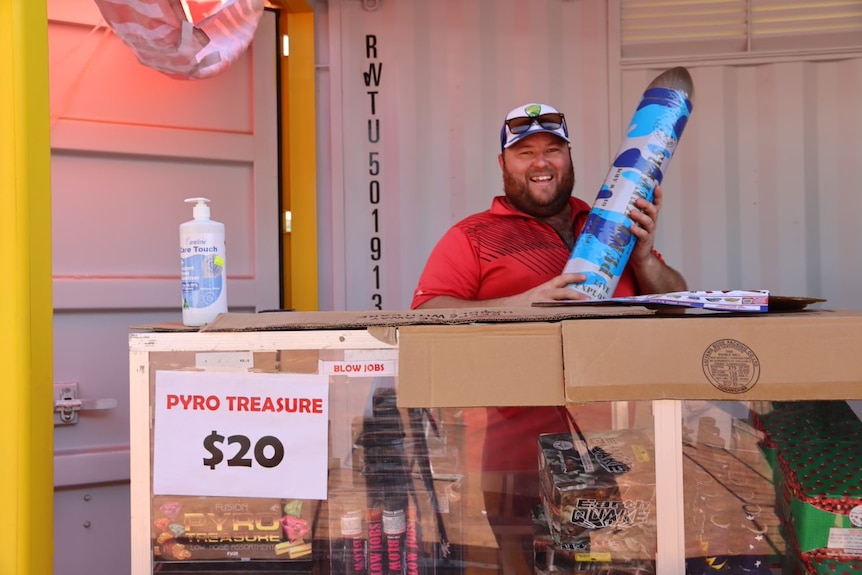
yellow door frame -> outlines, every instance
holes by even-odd
[[[0,421],[0,434],[4,444],[0,485],[7,507],[12,506],[13,525],[4,531],[4,550],[0,555],[0,573],[51,573],[53,569],[53,418],[50,406],[53,399],[51,253],[50,129],[49,120],[47,0],[0,0],[0,260],[5,271],[0,286],[0,377],[3,383],[5,409]]]
[[[280,57],[281,74],[282,152],[281,158],[283,178],[281,194],[283,210],[290,213],[290,229],[282,229],[283,279],[284,290],[282,307],[304,311],[318,310],[318,272],[316,182],[316,129],[314,43],[314,13],[305,0],[281,0],[272,4],[280,9],[279,28],[289,39],[289,55]],[[283,226],[287,219],[282,214]]]

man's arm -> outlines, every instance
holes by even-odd
[[[582,273],[567,273],[556,277],[536,287],[516,295],[488,300],[468,300],[447,296],[436,296],[417,306],[416,309],[464,308],[471,307],[491,308],[496,307],[531,307],[534,302],[583,299],[589,299],[586,295],[568,288],[569,284],[585,282],[586,278]]]
[[[648,258],[632,268],[635,275],[640,294],[655,294],[668,293],[687,290],[687,284],[684,278],[677,270],[673,269],[652,253]]]

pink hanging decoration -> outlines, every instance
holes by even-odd
[[[135,53],[140,63],[172,77],[186,79],[202,79],[221,73],[244,52],[252,40],[264,8],[264,0],[205,0],[198,2],[191,0],[94,0],[102,15],[114,31]]]

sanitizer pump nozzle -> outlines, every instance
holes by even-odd
[[[210,199],[202,197],[198,197],[196,198],[190,198],[183,200],[187,203],[191,203],[195,204],[193,208],[193,218],[196,220],[210,220],[210,209],[209,205]]]

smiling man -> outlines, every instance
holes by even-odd
[[[583,282],[587,278],[581,273],[561,274],[590,211],[590,205],[572,196],[575,180],[568,129],[563,114],[549,105],[532,103],[517,107],[507,114],[501,129],[501,151],[498,157],[505,195],[495,197],[489,210],[469,216],[449,229],[432,251],[414,293],[412,308],[507,307],[528,307],[537,301],[584,299],[588,296],[568,288],[570,284]],[[505,536],[517,524],[525,535],[517,545],[522,546],[525,572],[532,572],[531,508],[539,502],[538,477],[538,434],[570,431],[565,407],[511,407],[486,409],[485,432],[482,461],[487,516],[503,549]],[[654,204],[639,198],[629,216],[634,221],[630,231],[638,239],[613,296],[619,297],[686,290],[686,282],[677,271],[666,265],[653,246],[662,197],[660,187],[655,187]]]
[[[528,307],[537,301],[583,299],[587,296],[565,287],[586,280],[582,274],[561,274],[590,209],[588,204],[572,196],[575,180],[568,129],[563,114],[546,104],[528,104],[509,111],[501,130],[501,152],[498,159],[502,172],[505,196],[495,197],[489,210],[470,216],[453,226],[441,239],[432,251],[414,294],[412,308],[495,307]],[[640,198],[629,216],[634,222],[631,230],[638,240],[614,295],[618,297],[685,290],[686,284],[681,275],[665,264],[653,247],[657,220],[662,200],[661,189],[656,187],[654,204]]]

